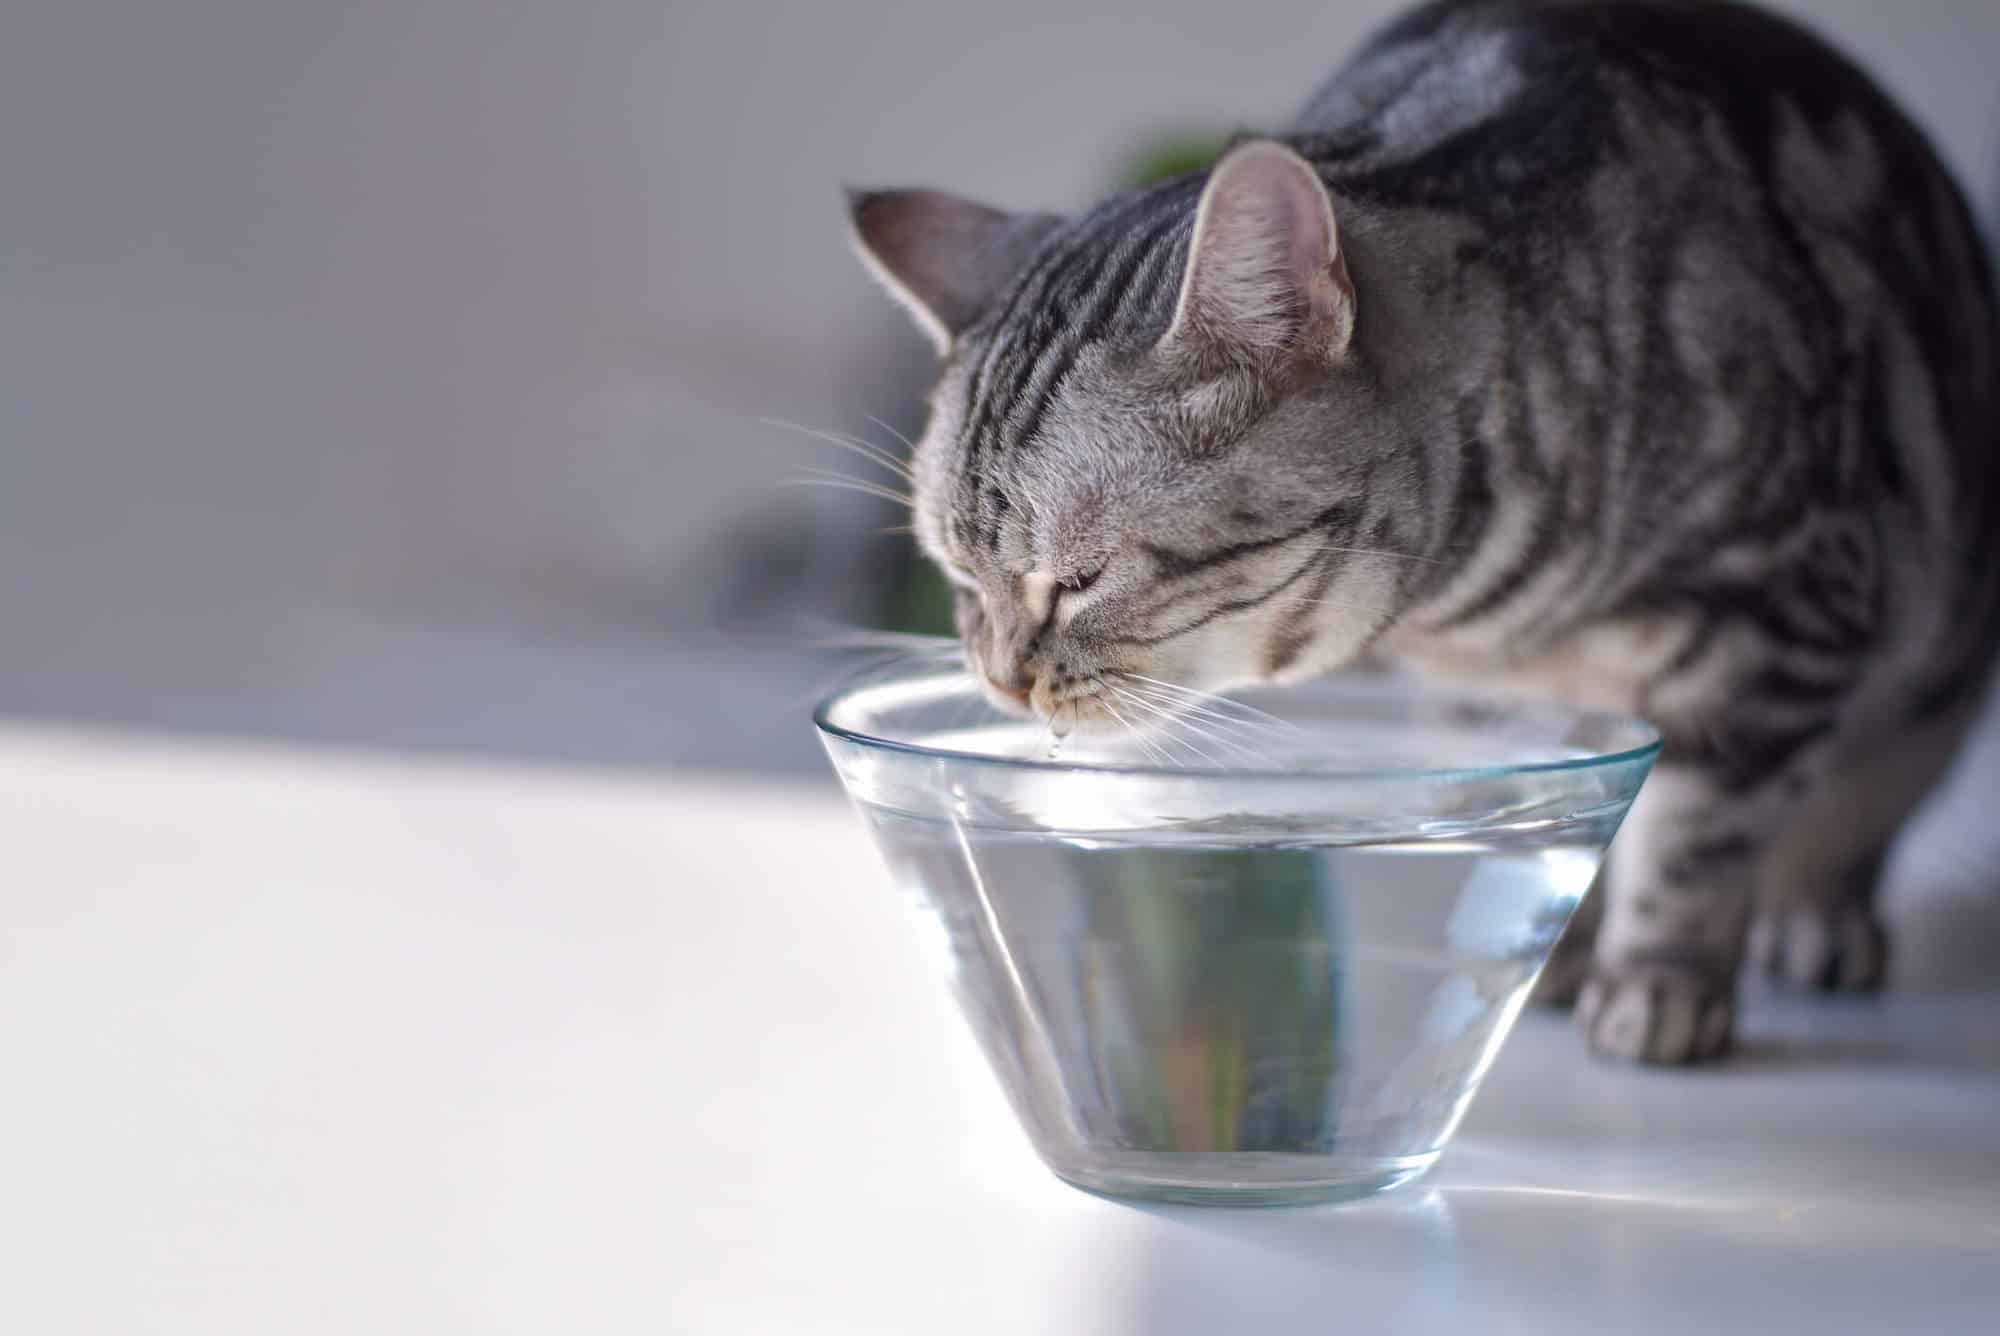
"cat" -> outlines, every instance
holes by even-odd
[[[1450,0],[1422,5],[1377,33],[1281,133],[1238,137],[1212,168],[1107,199],[1077,217],[1010,213],[930,190],[850,192],[850,223],[861,257],[936,343],[943,363],[912,464],[918,542],[951,580],[968,659],[1002,707],[1114,729],[1111,687],[1129,673],[1206,690],[1303,679],[1370,655],[1648,717],[1666,740],[1661,762],[1612,849],[1593,916],[1579,916],[1544,991],[1569,992],[1592,1050],[1650,1064],[1706,1061],[1730,1046],[1736,979],[1746,959],[1796,986],[1866,991],[1883,981],[1887,944],[1871,902],[1886,846],[1953,757],[1980,700],[2000,630],[2000,339],[1991,274],[1966,204],[1923,136],[1860,71],[1799,26],[1744,5],[1693,0]]]

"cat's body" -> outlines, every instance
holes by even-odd
[[[1662,727],[1667,754],[1616,847],[1582,1017],[1599,1050],[1661,1062],[1707,1057],[1728,1041],[1732,983],[1747,944],[1798,984],[1873,987],[1885,960],[1869,901],[1885,847],[1955,752],[2000,635],[2000,335],[1986,262],[1962,201],[1925,142],[1861,75],[1797,29],[1746,8],[1681,0],[1472,0],[1425,6],[1374,39],[1283,135],[1238,145],[1213,172],[1110,200],[1075,221],[1008,216],[921,192],[857,197],[863,249],[949,352],[916,466],[919,536],[964,589],[961,630],[999,697],[1103,727],[1129,674],[1209,688],[1324,671],[1373,646],[1428,668],[1643,713]]]

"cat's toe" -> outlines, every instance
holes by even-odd
[[[1796,906],[1770,910],[1760,915],[1752,927],[1749,956],[1772,978],[1795,989],[1829,992],[1871,992],[1880,989],[1886,974],[1889,942],[1881,925],[1866,908],[1855,906]]]
[[[1600,1056],[1651,1064],[1684,1064],[1710,1060],[1727,1051],[1733,1027],[1733,1002],[1728,990],[1685,970],[1666,966],[1636,965],[1613,969],[1596,965],[1578,993],[1576,1016],[1592,1051]]]

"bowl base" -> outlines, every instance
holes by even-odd
[[[1059,1178],[1089,1193],[1110,1198],[1186,1205],[1261,1208],[1335,1203],[1376,1195],[1418,1178],[1437,1162],[1440,1151],[1393,1157],[1340,1157],[1251,1153],[1123,1153],[1098,1164],[1051,1166]]]

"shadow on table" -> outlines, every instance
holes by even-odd
[[[1887,1330],[1955,1330],[1992,1291],[1990,1245],[1944,1229],[1917,1240],[1817,1217],[1815,1211],[1779,1202],[1657,1197],[1501,1185],[1435,1188],[1416,1198],[1292,1212],[1159,1211],[1138,1276],[1144,1278],[1116,1330],[1150,1335],[1223,1331],[1479,1332]]]
[[[1893,934],[1891,987],[1897,994],[1938,995],[1987,992],[2000,987],[2000,868],[1995,868],[1987,884],[1936,888],[1910,904],[1893,906],[1889,925]]]
[[[1639,1070],[1588,1061],[1564,1016],[1526,1015],[1430,1186],[1348,1206],[1258,1212],[1132,1207],[1150,1219],[1131,1289],[1110,1330],[1151,1335],[1236,1330],[1478,1333],[1889,1330],[1946,1332],[1979,1329],[2000,1297],[1992,1259],[2000,1255],[2000,1141],[1991,1114],[2000,1104],[2000,894],[1944,886],[1889,902],[1898,951],[1894,988],[1879,998],[1797,996],[1754,985],[1744,994],[1744,1039],[1736,1060],[1706,1071]]]

